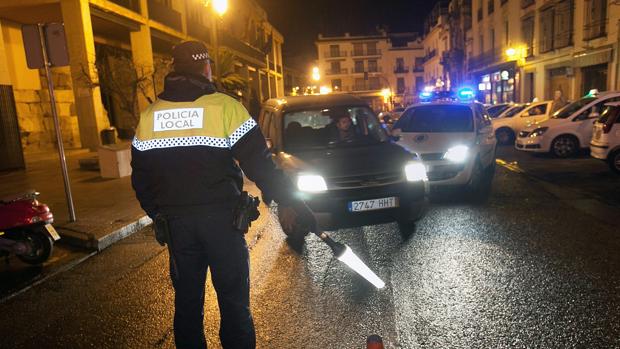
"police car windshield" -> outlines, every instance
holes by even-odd
[[[555,112],[551,117],[554,118],[564,119],[570,117],[573,113],[577,111],[589,103],[596,99],[595,97],[585,97],[574,102],[569,104],[563,108]]]
[[[314,149],[371,144],[388,141],[388,136],[372,111],[367,107],[333,107],[333,108],[301,110],[284,113],[284,123],[283,142],[286,150],[292,152]]]
[[[470,107],[462,105],[428,105],[426,106],[419,106],[408,109],[394,126],[393,129],[400,129],[404,132],[446,133],[473,132],[474,124],[472,111]]]

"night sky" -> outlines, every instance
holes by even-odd
[[[341,35],[348,31],[352,34],[361,33],[368,33],[378,26],[386,25],[392,32],[412,31],[417,32],[422,32],[424,19],[433,7],[435,0],[409,0],[391,1],[369,0],[316,0],[312,1],[290,0],[256,0],[267,11],[269,20],[284,36],[284,57],[286,65],[291,65],[304,70],[306,65],[316,58],[316,51],[314,43],[319,33],[335,35]]]

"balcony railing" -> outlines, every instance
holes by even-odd
[[[355,67],[357,68],[353,68],[352,73],[356,74],[367,73],[373,74],[374,73],[381,73],[382,71],[382,67],[370,67],[367,69],[363,67]]]
[[[493,64],[497,62],[502,59],[502,54],[500,49],[494,49],[496,50],[489,51],[477,56],[471,57],[469,61],[469,70],[476,70]]]
[[[181,14],[173,9],[165,5],[159,3],[153,0],[148,0],[148,10],[150,18],[170,27],[175,29],[178,31],[182,31],[182,21]]]
[[[188,21],[187,26],[188,34],[192,36],[201,40],[206,43],[211,43],[211,32],[210,28],[205,26],[201,23],[197,21]]]
[[[365,50],[361,49],[363,50],[355,50],[351,51],[351,55],[352,57],[369,56],[380,56],[381,54],[381,50],[379,49],[372,49],[368,50],[368,49]]]
[[[348,71],[346,68],[343,68],[339,69],[329,69],[326,71],[326,75],[343,75],[348,73]]]
[[[334,52],[332,51],[325,51],[323,55],[326,58],[342,58],[347,56],[347,52],[345,51]]]
[[[108,0],[111,2],[131,10],[135,12],[140,13],[140,1],[138,0]]]
[[[358,83],[353,85],[352,90],[357,92],[362,91],[374,91],[381,90],[383,86],[379,83],[374,83],[366,82],[362,84]]]
[[[394,69],[394,73],[399,74],[408,73],[409,71],[410,70],[406,67],[402,66],[396,66]]]
[[[535,4],[536,0],[521,0],[521,6],[522,8],[526,8],[534,4]]]
[[[415,73],[424,72],[424,67],[420,65],[418,65],[413,67],[413,72]]]

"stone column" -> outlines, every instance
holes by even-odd
[[[101,144],[99,133],[102,129],[109,127],[109,122],[101,102],[101,95],[99,87],[94,85],[99,82],[95,64],[96,55],[88,0],[61,0],[61,9],[64,23],[70,62],[70,68],[72,79],[81,142],[82,146],[95,150]]]
[[[130,32],[132,58],[136,71],[136,77],[140,80],[137,93],[139,109],[142,111],[146,109],[150,103],[149,104],[148,97],[153,101],[155,100],[154,81],[154,66],[152,45],[149,25],[140,25],[140,30]]]

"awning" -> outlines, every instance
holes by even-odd
[[[574,54],[573,67],[583,67],[601,64],[607,63],[612,61],[613,57],[613,48],[605,48],[605,49],[593,51],[586,51]]]

